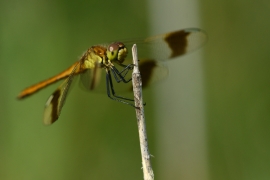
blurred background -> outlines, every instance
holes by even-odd
[[[145,108],[150,152],[153,156],[152,164],[156,179],[219,180],[235,179],[240,180],[265,180],[270,178],[270,92],[269,80],[270,76],[270,35],[269,31],[270,1],[263,0],[253,1],[212,1],[168,0],[163,2],[155,0],[139,1],[82,1],[44,0],[36,1],[0,0],[0,76],[1,80],[0,97],[0,180],[56,179],[125,179],[134,180],[143,179],[136,118],[134,108],[109,100],[105,94],[83,92],[76,84],[69,95],[58,122],[46,128],[42,123],[43,108],[47,99],[58,85],[53,85],[22,101],[17,101],[16,96],[24,88],[60,72],[76,61],[87,48],[93,45],[114,40],[144,37],[190,27],[205,29],[209,37],[207,44],[200,50],[167,63],[171,73],[166,81],[144,91],[144,99],[147,104]]]

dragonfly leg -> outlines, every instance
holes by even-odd
[[[121,96],[117,96],[114,90],[114,89],[111,77],[110,71],[107,71],[106,76],[106,81],[107,93],[108,97],[112,99],[113,100],[126,104],[127,104],[133,107],[138,108],[133,105],[135,104],[133,104],[125,101],[135,101],[132,99],[126,98]],[[111,92],[112,94],[114,96],[111,96]]]
[[[121,75],[124,71],[125,73],[125,74],[121,76],[125,77],[126,75],[129,71],[129,70],[133,70],[133,67],[136,65],[132,64],[124,65],[125,64],[121,64],[119,65],[125,68],[120,72]]]
[[[121,77],[125,78],[129,71],[132,70],[133,70],[134,64],[130,64],[128,65],[124,65],[125,68],[120,72],[119,71],[119,76],[123,76]],[[125,83],[129,82],[131,79],[131,77],[127,82],[125,79],[123,80],[124,83],[124,80],[126,81]]]
[[[134,64],[133,66],[133,64],[130,64],[126,66],[125,67],[120,73],[117,68],[113,66],[111,68],[115,79],[118,83],[121,82],[127,83],[131,81],[132,78],[131,78],[128,80],[125,79],[125,77],[129,71],[129,70],[133,69]],[[125,74],[122,74],[123,73]]]

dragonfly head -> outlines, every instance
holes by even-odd
[[[121,42],[117,42],[110,44],[107,49],[107,56],[110,61],[117,61],[122,64],[125,59],[127,55],[128,51],[124,44]]]

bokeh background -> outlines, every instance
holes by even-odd
[[[144,91],[144,99],[147,103],[146,110],[146,117],[150,151],[153,156],[152,163],[156,179],[219,180],[266,180],[270,178],[270,81],[270,32],[270,1],[263,0],[253,1],[236,0],[211,1],[176,0],[158,1],[154,0],[142,1],[99,1],[95,0],[83,1],[44,0],[36,1],[0,0],[0,78],[1,82],[0,95],[0,180],[58,179],[127,179],[132,180],[142,179],[141,161],[137,127],[134,109],[122,104],[110,101],[105,94],[84,92],[75,85],[70,93],[58,122],[48,127],[43,126],[42,121],[44,103],[57,86],[49,87],[35,95],[22,101],[17,101],[16,96],[24,88],[60,72],[74,63],[87,48],[93,45],[113,40],[147,36],[190,27],[203,28],[210,38],[205,46],[192,54],[168,62],[170,73],[168,80]]]

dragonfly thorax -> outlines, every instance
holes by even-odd
[[[105,52],[106,54],[106,48],[101,46],[91,46],[93,47],[89,48],[82,58],[84,60],[83,63],[84,69],[92,69],[98,64],[102,64],[106,58]]]

